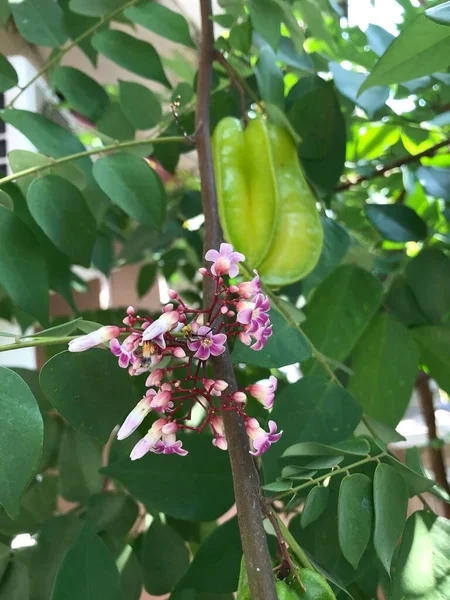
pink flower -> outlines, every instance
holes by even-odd
[[[247,399],[246,394],[240,391],[236,391],[231,395],[231,399],[235,402],[240,403],[245,403]]]
[[[115,338],[110,341],[110,350],[114,355],[119,357],[118,363],[121,368],[127,368],[131,362],[132,365],[136,360],[134,353],[138,347],[140,342],[141,337],[140,334],[132,334],[126,338],[121,345]]]
[[[164,371],[161,369],[156,369],[151,373],[149,375],[145,383],[146,386],[159,386],[162,380],[164,375]]]
[[[179,313],[176,311],[163,312],[163,313],[159,318],[148,326],[145,330],[142,337],[143,341],[149,341],[154,340],[163,350],[166,346],[165,341],[162,335],[175,328],[179,320]]]
[[[178,358],[182,358],[186,357],[186,354],[183,348],[179,346],[173,348],[172,352],[174,356]]]
[[[255,456],[259,456],[268,450],[272,444],[279,440],[283,432],[275,433],[277,430],[277,426],[275,422],[270,419],[268,423],[269,427],[269,432],[265,432],[260,426],[258,422],[255,418],[250,418],[245,422],[246,430],[252,446],[255,449],[249,453]]]
[[[154,448],[157,443],[160,439],[163,433],[163,429],[165,425],[169,422],[167,418],[161,418],[154,422],[152,426],[148,431],[148,432],[134,447],[130,455],[131,460],[136,460],[142,457]]]
[[[228,383],[222,380],[205,379],[203,383],[204,383],[204,389],[212,395],[215,396],[221,396],[221,392],[225,390],[228,386]]]
[[[214,435],[215,436],[212,442],[215,446],[222,450],[227,450],[228,444],[225,435],[224,429],[223,418],[219,415],[215,414],[210,420],[210,425]]]
[[[261,291],[261,283],[260,278],[256,270],[254,270],[255,276],[251,281],[238,284],[237,289],[237,293],[244,298],[250,298],[260,293]]]
[[[151,407],[159,412],[164,412],[168,409],[171,409],[173,406],[173,402],[171,401],[172,395],[172,386],[168,383],[166,383],[161,386],[161,390],[154,396],[150,404]]]
[[[238,322],[245,325],[250,325],[248,332],[253,333],[263,326],[266,325],[269,320],[269,315],[267,314],[270,308],[270,302],[267,296],[258,293],[254,303],[248,303],[248,306],[239,310],[237,317]]]
[[[178,427],[175,423],[171,422],[162,427],[162,439],[157,442],[152,450],[154,452],[160,454],[160,453],[167,454],[177,454],[180,456],[185,456],[189,453],[184,449],[182,447],[182,443],[180,440],[176,441],[176,432]]]
[[[218,356],[225,351],[225,345],[227,338],[226,334],[218,333],[220,334],[213,334],[211,328],[206,326],[200,326],[195,334],[200,338],[188,342],[188,347],[191,351],[195,351],[194,356],[200,360],[207,360],[211,355]]]
[[[116,326],[105,326],[86,335],[81,336],[74,339],[69,342],[68,349],[71,352],[82,352],[119,336],[121,332],[120,328]]]
[[[146,416],[151,412],[151,399],[157,393],[153,390],[148,390],[145,396],[141,399],[133,410],[129,414],[122,425],[117,434],[117,439],[120,440],[124,439],[131,435],[139,426],[143,421]]]
[[[266,325],[260,328],[254,333],[252,334],[256,341],[251,347],[253,350],[258,351],[263,349],[269,338],[273,333],[271,325],[266,324]]]
[[[275,393],[277,386],[278,381],[276,377],[270,376],[267,382],[262,382],[251,385],[246,388],[249,391],[250,395],[260,402],[266,409],[272,408],[274,401]]]
[[[239,273],[239,269],[236,263],[245,260],[245,256],[239,252],[235,252],[231,244],[223,243],[220,246],[220,251],[212,249],[205,254],[205,259],[214,263],[211,267],[211,273],[216,276],[220,276],[228,274],[230,277],[234,277]]]

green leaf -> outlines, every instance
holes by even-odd
[[[450,576],[448,570],[448,558],[450,551],[450,524],[448,520],[424,511],[417,511],[410,516],[406,524],[391,586],[392,600],[408,600],[423,599],[444,600],[450,596]]]
[[[44,337],[51,336],[49,337],[67,336],[69,335],[78,328],[83,318],[79,317],[77,319],[71,320],[67,322],[33,333],[30,337]]]
[[[254,351],[240,342],[236,342],[232,355],[233,363],[246,363],[267,368],[275,368],[302,361],[308,359],[311,355],[310,347],[304,336],[296,329],[291,326],[288,322],[276,309],[272,309],[270,313],[270,317],[273,328],[273,334],[262,351]]]
[[[278,5],[281,11],[282,19],[289,33],[297,53],[301,55],[304,51],[303,47],[304,39],[303,31],[295,15],[289,2],[282,0],[273,0],[274,3]]]
[[[444,25],[450,25],[450,1],[444,2],[443,3],[425,10],[425,14],[428,18],[437,23]]]
[[[177,586],[176,590],[189,589],[212,594],[222,594],[236,591],[238,586],[242,549],[237,519],[233,518],[216,529],[199,548],[186,574]]]
[[[30,557],[29,567],[29,571],[32,593],[30,600],[49,600],[51,597],[57,572],[58,572],[61,562],[65,554],[77,536],[81,528],[81,522],[73,515],[63,515],[50,518],[43,523],[39,531],[38,542]]]
[[[417,373],[419,356],[416,345],[408,330],[387,312],[376,315],[360,339],[352,354],[351,368],[354,374],[350,376],[348,388],[362,408],[364,413],[390,426],[395,427],[403,416],[408,406],[413,389]]]
[[[302,528],[306,528],[311,523],[320,517],[320,516],[326,508],[329,498],[329,489],[323,486],[316,486],[309,492],[304,504],[303,510],[301,514],[301,524]]]
[[[69,5],[71,11],[84,15],[93,16],[103,16],[124,5],[124,0],[70,0]]]
[[[105,111],[97,122],[97,131],[109,137],[107,143],[114,143],[114,141],[127,141],[135,138],[135,130],[134,128],[125,116],[119,103],[112,99]],[[124,148],[121,152],[127,152]]]
[[[431,375],[438,383],[441,388],[450,394],[450,329],[446,327],[432,326],[413,328],[412,333],[419,347],[421,358],[429,370]]]
[[[66,500],[72,502],[86,503],[92,495],[101,491],[103,484],[103,478],[98,471],[102,464],[102,455],[103,445],[95,439],[66,426],[61,444],[59,458],[60,486],[60,495]]]
[[[182,537],[172,528],[155,520],[145,534],[140,555],[141,563],[143,570],[145,590],[153,595],[161,595],[170,592],[185,574],[189,566],[189,552]]]
[[[104,474],[116,480],[126,487],[133,495],[150,509],[165,513],[171,516],[188,520],[202,520],[206,521],[216,519],[229,509],[234,500],[228,456],[214,447],[209,438],[193,435],[187,435],[182,438],[184,447],[190,452],[186,457],[156,455],[151,453],[136,461],[125,460],[117,462],[102,470]],[[181,494],[184,502],[178,501]]]
[[[44,427],[44,433],[43,448],[40,462],[37,471],[41,473],[52,467],[56,467],[58,450],[61,442],[63,430],[63,423],[57,414],[43,415]]]
[[[191,38],[188,25],[184,17],[180,14],[171,10],[165,6],[156,3],[151,0],[146,1],[138,4],[140,5],[128,8],[124,11],[124,15],[132,21],[169,40],[192,48],[196,48]]]
[[[156,263],[152,263],[143,266],[140,270],[138,278],[137,287],[139,298],[141,298],[149,292],[153,285],[155,281],[158,269],[158,265]]]
[[[278,6],[271,0],[258,0],[260,1],[250,3],[248,7],[253,27],[256,33],[258,33],[271,47],[275,52],[277,49],[280,41],[281,33],[280,29],[281,21],[281,12]]]
[[[396,242],[421,241],[427,237],[427,224],[417,214],[414,210],[403,204],[367,204],[366,202],[364,209],[366,216],[382,237],[388,240]]]
[[[48,295],[49,289],[47,268],[43,257],[40,253],[35,237],[17,215],[4,207],[0,205],[0,254],[2,258],[0,262],[0,282],[15,304],[20,308],[36,318],[45,325],[48,321],[49,301]]]
[[[161,103],[156,95],[149,89],[135,82],[119,81],[120,104],[123,112],[128,121],[137,129],[148,129],[157,125],[161,119],[162,115]],[[152,3],[155,6],[161,6],[156,4]]]
[[[11,11],[8,0],[0,0],[0,27],[5,28],[8,22],[10,17]]]
[[[252,34],[253,30],[251,25],[251,21],[252,20],[248,19],[242,22],[234,24],[230,30],[229,34],[228,41],[233,49],[244,54],[249,54],[250,52],[252,41]]]
[[[347,230],[336,221],[321,215],[321,219],[324,232],[324,239],[322,251],[318,263],[311,273],[302,280],[302,292],[305,296],[314,288],[327,278],[339,264],[346,254],[350,246],[351,240],[350,236]]]
[[[423,492],[430,491],[435,485],[435,481],[419,473],[390,455],[388,455],[385,460],[401,474],[407,485],[409,497],[412,497]]]
[[[7,193],[2,190],[0,190],[0,206],[2,206],[8,209],[8,210],[13,211],[14,209],[14,203],[10,196]]]
[[[264,472],[267,481],[272,481],[278,476],[281,469],[279,461],[285,450],[294,444],[302,442],[317,442],[321,444],[330,444],[347,439],[356,427],[360,419],[361,413],[360,409],[355,401],[348,391],[331,383],[327,379],[320,377],[305,376],[296,383],[290,385],[278,395],[270,417],[278,424],[279,430],[283,430],[283,434],[279,441],[263,457]]]
[[[308,442],[298,443],[291,446],[284,452],[283,457],[294,456],[366,456],[370,451],[370,445],[363,437],[327,445],[315,442]]]
[[[312,299],[305,308],[306,320],[303,326],[305,333],[321,353],[340,362],[345,360],[354,347],[379,306],[382,298],[382,289],[380,283],[370,273],[352,265],[344,265],[336,269],[316,290]],[[302,366],[307,374],[315,374],[323,372],[318,362]]]
[[[116,359],[110,352],[98,349],[92,349],[86,352],[78,353],[63,352],[51,358],[42,369],[40,377],[41,386],[46,396],[53,405],[74,428],[81,432],[95,437],[106,444],[112,429],[119,423],[127,412],[133,407],[134,401],[132,397],[128,373],[118,367]]]
[[[52,86],[61,92],[74,109],[91,120],[96,122],[105,109],[109,102],[108,94],[102,86],[90,77],[81,71],[72,67],[64,66],[60,66],[51,74],[51,80]]]
[[[380,58],[366,80],[360,88],[360,93],[371,86],[398,83],[410,80],[439,71],[445,71],[449,65],[447,57],[450,51],[450,32],[448,28],[433,22],[421,13],[405,27],[389,46],[386,51]]]
[[[38,464],[42,450],[43,438],[43,422],[38,405],[30,389],[18,374],[2,366],[0,370],[0,409],[3,425],[0,436],[0,452],[2,459],[0,470],[0,501],[12,519],[19,515],[21,497]]]
[[[99,23],[99,20],[88,16],[78,14],[70,10],[69,5],[69,0],[60,0],[60,4],[64,14],[64,21],[67,33],[72,40],[76,40],[86,32]],[[80,40],[77,45],[84,53],[95,68],[97,65],[97,52],[93,47],[91,43],[91,36],[87,36]],[[92,2],[88,4],[92,7]]]
[[[18,76],[13,66],[9,62],[6,57],[0,54],[0,92],[3,92],[17,85],[18,83]]]
[[[429,248],[424,250],[409,263],[406,270],[407,281],[414,294],[418,304],[423,313],[432,324],[439,324],[450,317],[450,259],[442,252],[436,248]]]
[[[127,494],[121,491],[113,491],[111,492],[103,492],[92,496],[89,500],[86,511],[86,518],[90,521],[97,532],[106,532],[116,538],[124,538],[128,533],[138,517],[138,507],[134,500]]]
[[[407,327],[427,324],[427,320],[421,311],[414,295],[404,276],[397,274],[385,298],[385,303],[388,310],[391,313]]]
[[[92,252],[96,237],[96,222],[86,203],[82,193],[71,183],[67,180],[55,175],[50,175],[35,179],[30,186],[27,195],[27,203],[31,214],[37,223],[58,249],[69,257],[73,262],[87,267],[90,265]]]
[[[94,176],[102,189],[112,200],[116,204],[132,217],[144,224],[151,225],[156,229],[161,229],[165,215],[166,205],[165,191],[158,176],[150,166],[142,159],[123,153],[118,153],[98,159],[94,166]]]
[[[37,177],[51,174],[61,177],[69,181],[82,191],[86,186],[86,176],[80,168],[75,162],[46,167],[37,172],[21,178],[17,180],[17,184],[25,195],[30,185]],[[42,154],[25,150],[13,150],[8,153],[8,159],[13,173],[40,166],[51,164],[52,159]]]
[[[406,449],[405,456],[405,465],[414,472],[427,479],[430,479],[424,467],[418,447],[413,446]],[[450,503],[450,496],[438,483],[429,489],[429,492],[444,501]],[[432,480],[434,484],[434,480]]]
[[[389,575],[393,552],[402,533],[406,522],[408,499],[407,487],[404,478],[392,467],[385,464],[378,464],[375,472],[373,484],[374,496],[375,525],[374,530],[374,547],[383,566]]]
[[[138,75],[160,83],[169,88],[171,87],[170,83],[165,75],[159,55],[152,45],[148,43],[133,37],[121,31],[115,30],[105,30],[96,34],[92,39],[92,44],[96,50],[120,66]]]
[[[28,600],[29,596],[29,585],[27,569],[25,564],[16,558],[10,565],[5,575],[0,583],[0,600]]]
[[[377,438],[385,444],[395,443],[401,441],[406,441],[406,438],[400,434],[394,429],[378,421],[367,415],[365,415],[365,424],[368,429],[374,438]]]
[[[274,52],[270,46],[266,43],[261,50],[258,61],[255,68],[255,73],[258,86],[262,99],[267,103],[273,104],[283,110],[284,106],[284,84],[283,75],[276,63],[276,57]]]
[[[286,491],[292,488],[293,486],[293,481],[291,480],[276,480],[278,481],[274,482],[261,486],[262,489],[266,491],[273,492],[279,492]]]
[[[67,34],[65,30],[63,19],[63,13],[60,7],[52,0],[22,0],[21,2],[11,1],[10,8],[16,25],[19,32],[24,39],[34,45],[47,46],[54,48],[62,46],[67,39]]]
[[[52,596],[52,600],[71,600],[108,598],[108,600],[118,600],[119,594],[119,574],[113,558],[103,541],[95,534],[90,525],[86,524],[72,546],[68,550],[62,562],[56,577],[55,585]]]
[[[340,487],[338,505],[338,529],[339,543],[343,554],[350,564],[356,569],[369,543],[374,515],[372,495],[372,482],[369,476],[359,473],[346,476],[342,481]]]

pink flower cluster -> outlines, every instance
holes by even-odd
[[[122,327],[106,326],[69,342],[69,351],[79,352],[109,341],[111,352],[118,357],[119,367],[127,369],[132,376],[148,373],[146,381],[147,392],[127,417],[118,432],[117,437],[121,440],[131,435],[152,411],[159,415],[145,436],[136,444],[131,453],[131,459],[135,460],[150,452],[185,456],[187,452],[176,438],[177,430],[194,430],[201,433],[207,425],[214,436],[212,442],[219,449],[226,450],[228,446],[221,412],[234,411],[241,415],[249,438],[251,455],[259,456],[281,437],[282,432],[276,433],[277,427],[274,421],[269,421],[269,433],[262,429],[257,420],[246,415],[245,406],[248,393],[267,409],[272,409],[278,379],[273,377],[239,390],[227,392],[228,382],[210,379],[207,373],[207,360],[222,354],[229,338],[236,337],[255,350],[261,350],[272,333],[269,314],[270,300],[262,294],[258,273],[251,281],[227,286],[223,276],[236,277],[239,272],[238,263],[246,258],[230,245],[222,243],[219,250],[209,250],[204,257],[212,263],[210,270],[203,268],[199,270],[203,277],[210,277],[215,283],[214,299],[210,307],[200,310],[189,308],[174,290],[170,290],[169,295],[173,302],[166,305],[158,319],[136,315],[133,307],[129,307]],[[204,408],[205,418],[199,427],[188,426],[195,404]],[[122,335],[126,336],[120,343],[118,338]]]

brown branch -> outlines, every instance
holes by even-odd
[[[244,424],[240,416],[232,411],[224,413],[225,432],[228,442],[238,519],[251,596],[253,600],[277,600],[271,562],[263,523],[262,500],[258,476],[253,459],[249,453],[249,445]],[[222,240],[222,234],[219,220],[210,135],[209,113],[210,109],[210,96],[214,50],[214,44],[211,0],[200,0],[202,29],[197,95],[196,126],[197,133],[196,137],[201,183],[203,210],[205,217],[205,249],[217,248]],[[237,390],[237,385],[229,351],[214,359],[213,367],[215,378],[227,381],[230,391]],[[205,278],[204,293],[205,306],[210,306],[214,291],[209,278]]]
[[[428,149],[417,154],[399,158],[377,169],[366,175],[360,175],[353,180],[344,182],[336,186],[335,191],[341,191],[346,190],[365,181],[368,181],[378,177],[384,176],[387,172],[405,165],[414,163],[424,157],[433,157],[437,152],[440,149],[450,145],[450,138],[447,139],[436,144]]]
[[[433,398],[429,385],[429,376],[422,371],[419,371],[416,381],[416,388],[421,405],[422,412],[428,431],[428,437],[430,444],[429,448],[432,468],[436,482],[450,494],[450,486],[446,474],[446,467],[442,450],[431,445],[438,439],[436,425]],[[445,503],[444,508],[447,517],[450,518],[450,505]]]

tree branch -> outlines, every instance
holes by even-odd
[[[277,600],[271,562],[263,523],[262,502],[258,476],[253,459],[249,453],[249,445],[243,421],[235,411],[224,412],[225,431],[228,443],[239,525],[252,600]],[[217,248],[222,240],[222,235],[219,218],[213,166],[209,119],[214,43],[211,0],[200,0],[202,29],[197,95],[196,126],[203,209],[205,217],[205,249]],[[230,391],[237,390],[237,384],[228,348],[225,353],[214,359],[213,366],[215,378],[227,381]],[[210,305],[214,292],[209,278],[205,278],[204,293],[205,306]]]
[[[336,186],[335,191],[343,191],[348,189],[365,181],[368,181],[378,177],[384,176],[388,172],[401,166],[414,163],[424,157],[433,157],[437,152],[440,149],[450,145],[450,137],[417,154],[399,158],[377,169],[366,175],[360,175],[353,180],[344,182]]]

